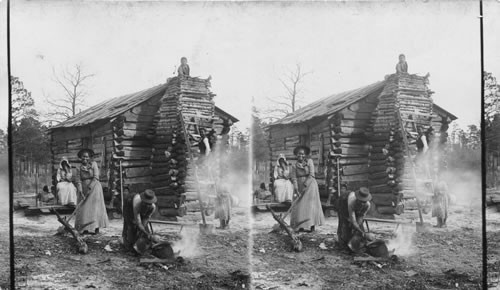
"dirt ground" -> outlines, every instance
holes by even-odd
[[[138,257],[122,252],[119,242],[121,235],[122,219],[110,220],[110,227],[103,229],[101,234],[86,236],[85,239],[89,247],[89,253],[85,255],[77,254],[75,244],[70,236],[55,236],[54,234],[60,225],[53,214],[35,217],[25,217],[21,211],[14,214],[15,232],[15,259],[16,289],[76,289],[89,288],[112,289],[248,289],[250,285],[248,249],[249,222],[248,210],[244,208],[233,208],[233,218],[230,230],[216,230],[213,235],[203,236],[199,235],[198,223],[201,218],[200,214],[193,212],[179,219],[194,226],[184,227],[180,235],[178,226],[154,225],[155,232],[164,238],[175,242],[174,250],[180,249],[185,261],[163,266],[159,264],[140,265]],[[213,215],[206,221],[211,224],[218,225],[218,220],[213,220]]]
[[[487,280],[489,289],[500,289],[500,212],[497,211],[496,207],[489,207],[486,209],[487,243],[487,263],[488,275]]]
[[[9,289],[10,283],[10,252],[9,229],[9,191],[7,169],[7,164],[6,155],[2,154],[0,157],[0,227],[0,289]]]
[[[314,233],[301,233],[300,238],[304,246],[304,251],[300,253],[290,252],[289,237],[285,234],[268,233],[275,222],[269,212],[259,212],[254,215],[252,261],[253,267],[252,276],[255,289],[480,289],[482,280],[481,274],[482,264],[481,212],[479,205],[474,207],[454,205],[451,210],[447,228],[435,228],[431,226],[428,232],[416,234],[417,211],[407,211],[396,219],[414,223],[398,228],[398,238],[393,239],[392,234],[395,229],[394,225],[379,223],[370,223],[370,230],[380,238],[392,241],[388,248],[396,248],[397,259],[384,262],[355,262],[353,256],[338,249],[336,245],[337,217],[328,217],[325,224]],[[428,214],[423,216],[425,222],[436,224],[435,218]]]
[[[9,231],[9,225],[8,206],[1,206],[0,213],[0,274],[0,289],[9,289],[10,283],[10,254]]]

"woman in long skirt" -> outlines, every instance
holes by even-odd
[[[277,163],[274,170],[274,186],[275,200],[280,203],[286,201],[288,202],[292,200],[293,196],[293,186],[290,180],[290,173],[289,166],[284,155],[285,154],[280,154],[278,158]]]
[[[310,228],[311,232],[315,230],[315,226],[321,226],[324,222],[324,217],[321,204],[318,185],[315,178],[314,164],[312,160],[305,157],[310,154],[310,149],[305,146],[300,146],[294,149],[294,153],[297,157],[297,161],[293,166],[291,176],[294,187],[294,191],[298,194],[297,201],[291,213],[291,219],[290,223],[292,228],[299,231]]]
[[[97,234],[99,232],[99,228],[104,228],[108,226],[108,219],[103,194],[103,190],[99,180],[99,169],[96,162],[89,159],[94,156],[94,152],[89,149],[83,149],[78,152],[78,156],[81,160],[81,164],[78,169],[77,177],[78,201],[84,200],[76,214],[75,221],[75,229],[81,234],[93,232]]]
[[[59,204],[64,205],[76,205],[77,199],[77,190],[72,181],[73,176],[71,170],[71,166],[68,161],[66,157],[63,157],[60,163],[59,169],[57,171],[57,178],[56,176],[58,182],[56,186],[58,200]]]

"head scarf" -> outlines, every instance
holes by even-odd
[[[70,169],[71,168],[71,164],[69,162],[67,157],[62,157],[61,161],[59,165],[60,170],[61,169],[64,169],[63,164],[64,160],[68,165]]]
[[[281,165],[279,161],[281,160],[279,159],[283,159],[286,165],[287,163],[288,165],[285,155],[282,153],[280,153],[277,160],[277,166],[281,166]]]

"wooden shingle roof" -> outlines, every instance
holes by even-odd
[[[311,120],[312,118],[325,116],[338,111],[364,98],[374,92],[383,89],[386,81],[381,81],[356,89],[352,90],[329,96],[314,102],[301,108],[279,120],[269,125],[271,126],[278,125],[283,125],[295,123],[300,123]]]
[[[347,107],[352,104],[357,102],[375,92],[384,88],[386,81],[384,80],[356,89],[336,94],[326,97],[307,105],[268,125],[268,127],[306,122],[318,117],[324,117],[339,111]],[[449,116],[451,120],[457,119],[457,117],[434,103],[434,107],[437,111]]]
[[[162,95],[164,94],[168,83],[164,83],[151,88],[134,93],[110,99],[91,107],[60,123],[48,129],[51,130],[62,128],[66,128],[84,126],[96,122],[96,121],[109,119],[118,116],[155,96]],[[233,123],[239,121],[235,117],[216,107],[215,110],[233,121]]]

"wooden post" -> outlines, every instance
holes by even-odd
[[[120,184],[121,202],[121,209],[122,217],[123,219],[124,202],[123,185],[123,174],[122,163],[122,159],[120,159],[119,167],[120,169]]]

